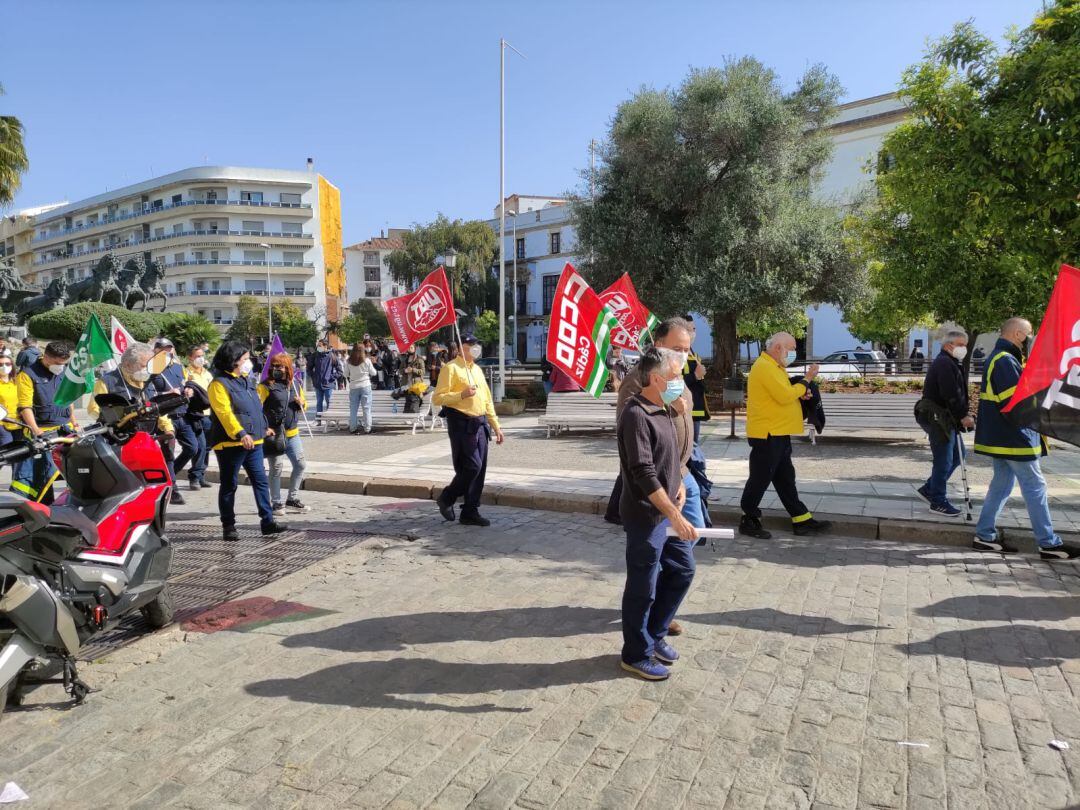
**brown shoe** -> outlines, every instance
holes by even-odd
[[[682,626],[678,622],[673,620],[669,626],[668,635],[675,636],[681,635],[683,632]]]

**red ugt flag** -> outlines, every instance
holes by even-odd
[[[599,297],[576,271],[571,264],[567,263],[558,282],[552,304],[547,344],[547,359],[556,367],[567,374],[579,385],[594,397],[599,397],[604,389],[608,375],[605,359],[610,349],[612,331],[619,328],[619,322],[604,305]]]
[[[1015,392],[1003,411],[1009,413],[1014,422],[1075,445],[1080,445],[1080,270],[1067,265],[1062,265],[1037,337]]]
[[[640,300],[628,273],[624,273],[620,278],[598,296],[618,320],[620,326],[612,332],[611,341],[612,345],[625,349],[637,350],[646,331],[652,332],[659,321],[644,305]]]
[[[382,304],[399,351],[403,353],[412,345],[435,330],[456,322],[456,314],[445,270],[441,266],[426,277],[415,292],[402,296],[385,300]]]

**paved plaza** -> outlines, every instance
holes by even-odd
[[[312,492],[313,511],[288,521],[297,529],[335,528],[371,534],[349,549],[246,596],[285,607],[276,619],[236,624],[193,621],[158,632],[84,667],[83,677],[97,690],[82,707],[68,709],[58,686],[38,688],[25,709],[3,717],[0,782],[13,780],[31,796],[25,807],[329,808],[333,807],[704,808],[1066,808],[1080,798],[1080,606],[1076,563],[1046,564],[1026,555],[1008,559],[940,546],[834,538],[733,541],[699,549],[697,581],[681,613],[687,632],[676,642],[683,657],[668,683],[644,683],[618,670],[618,607],[623,571],[623,533],[594,516],[489,507],[490,530],[442,524],[431,503]],[[184,526],[215,525],[214,489],[173,510]],[[241,523],[255,524],[248,494],[241,492]],[[1048,747],[1054,738],[1073,742],[1068,752]]]

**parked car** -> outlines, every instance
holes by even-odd
[[[820,361],[822,364],[843,363],[850,363],[856,365],[862,370],[872,373],[885,373],[887,359],[883,351],[875,350],[868,350],[856,349],[854,350],[844,350],[833,352]]]
[[[828,363],[820,360],[817,380],[832,381],[853,377],[861,377],[863,373],[863,367],[848,363]],[[790,377],[806,373],[807,364],[791,365],[785,369]]]

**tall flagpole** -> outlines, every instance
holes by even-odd
[[[506,41],[501,37],[500,42],[500,89],[499,112],[500,125],[499,142],[499,212],[500,218],[499,241],[499,326],[498,349],[498,368],[499,378],[495,386],[494,397],[495,402],[501,402],[503,398],[505,371],[505,263],[504,255],[505,243],[505,53]]]

